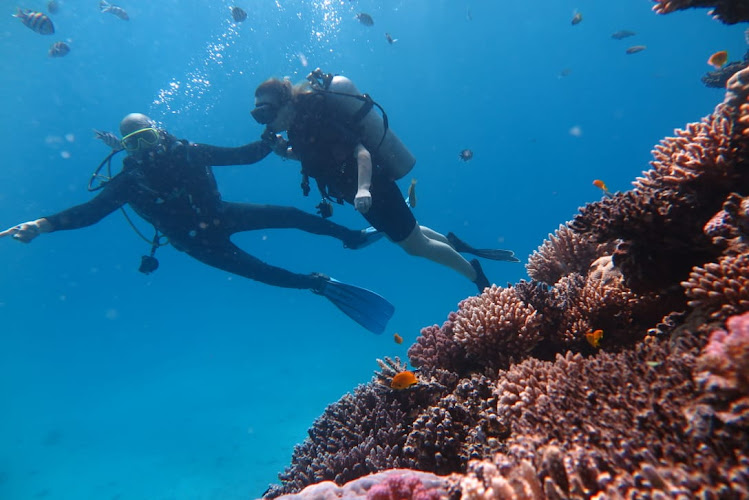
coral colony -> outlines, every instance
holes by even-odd
[[[660,142],[653,152],[652,168],[635,181],[633,189],[584,206],[573,220],[559,227],[528,260],[529,280],[505,287],[493,286],[480,295],[463,300],[443,324],[426,327],[408,352],[410,364],[418,368],[418,383],[399,391],[389,388],[393,377],[407,368],[403,362],[386,358],[374,379],[328,407],[309,431],[309,437],[295,449],[291,464],[265,496],[292,494],[298,498],[334,498],[404,499],[461,498],[467,499],[622,498],[749,498],[749,196],[749,68],[732,75],[724,98],[711,115]],[[749,21],[747,3],[720,0],[712,14],[726,22]],[[659,1],[654,10],[666,13],[706,1]]]

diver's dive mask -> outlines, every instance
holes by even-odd
[[[252,109],[250,113],[255,121],[262,125],[266,125],[274,121],[277,117],[280,106],[273,103],[258,103],[254,109]]]
[[[160,135],[158,129],[151,127],[140,129],[125,136],[121,139],[121,143],[125,150],[131,153],[139,151],[141,149],[148,149],[152,148],[158,144],[160,140]]]

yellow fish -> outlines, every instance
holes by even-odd
[[[725,65],[728,59],[728,54],[726,50],[720,51],[715,53],[711,55],[707,62],[710,65],[718,69]]]
[[[603,330],[598,329],[596,330],[585,334],[586,339],[591,346],[598,349],[601,340],[603,336]]]
[[[396,374],[393,378],[390,385],[391,388],[397,390],[402,390],[407,388],[418,383],[418,381],[414,373],[410,371],[403,371]]]
[[[416,206],[417,199],[416,198],[415,187],[417,183],[417,179],[412,179],[408,191],[407,203],[411,208],[415,208]]]
[[[607,186],[602,180],[598,179],[597,179],[593,181],[593,185],[602,190],[606,196],[612,196],[612,194],[609,190]]]

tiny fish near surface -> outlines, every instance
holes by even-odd
[[[626,54],[632,54],[643,51],[647,48],[645,45],[636,45],[630,47],[625,50]]]

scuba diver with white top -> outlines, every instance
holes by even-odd
[[[367,94],[361,94],[350,79],[325,73],[318,69],[308,76],[308,82],[293,86],[288,80],[271,78],[259,85],[255,93],[255,108],[250,112],[257,122],[267,126],[265,135],[272,138],[282,131],[287,131],[288,144],[281,143],[276,151],[288,150],[281,155],[301,161],[303,177],[302,187],[305,197],[309,192],[308,177],[315,179],[323,200],[319,207],[322,216],[330,215],[329,200],[351,203],[378,231],[383,232],[409,254],[423,257],[456,270],[475,284],[481,293],[490,284],[477,259],[468,261],[457,252],[464,252],[495,260],[519,262],[512,251],[475,249],[450,232],[447,237],[427,227],[419,225],[395,182],[409,172],[415,163],[413,156],[389,127],[385,112],[380,116],[373,108],[378,105]]]
[[[156,229],[150,256],[143,256],[141,272],[150,273],[159,265],[152,255],[165,237],[177,249],[206,264],[241,276],[275,286],[310,290],[327,298],[346,314],[369,330],[380,334],[393,313],[393,306],[380,296],[368,290],[342,283],[319,273],[298,274],[268,264],[252,256],[232,243],[230,237],[236,232],[274,228],[291,228],[340,239],[348,249],[362,248],[377,239],[377,234],[367,230],[353,230],[291,207],[228,202],[222,201],[211,166],[251,164],[258,162],[270,153],[273,148],[265,141],[257,141],[234,149],[194,143],[178,139],[156,125],[149,117],[138,113],[126,115],[119,126],[122,134],[121,146],[128,152],[121,171],[104,182],[98,195],[89,201],[58,213],[13,226],[0,234],[27,243],[43,233],[81,228],[95,224],[104,217],[127,204]]]

